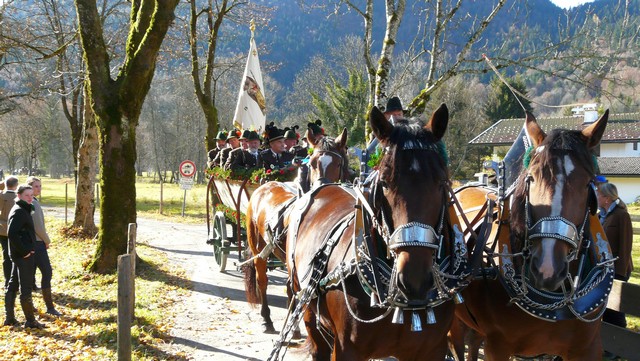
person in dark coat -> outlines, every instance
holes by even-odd
[[[216,136],[215,141],[216,139],[216,148],[212,149],[208,152],[208,160],[207,165],[209,169],[211,169],[218,165],[215,163],[215,159],[216,159],[219,152],[226,147],[226,140],[227,136],[224,132],[220,131]]]
[[[299,144],[299,140],[300,134],[296,130],[300,127],[296,125],[291,128],[285,128],[285,132],[284,136],[285,140],[285,144],[288,152],[294,154],[295,158],[301,159],[307,157],[308,153],[308,148],[304,148]]]
[[[9,252],[13,264],[11,277],[5,295],[5,308],[6,316],[4,325],[14,325],[18,324],[14,313],[15,301],[18,290],[20,290],[20,302],[26,321],[23,327],[30,328],[42,328],[46,327],[35,319],[32,295],[32,291],[35,268],[35,248],[36,236],[33,219],[31,215],[33,211],[33,190],[31,186],[20,185],[17,192],[18,199],[10,212],[8,228]]]
[[[229,168],[233,170],[257,168],[258,167],[262,167],[262,158],[259,149],[261,142],[261,140],[257,132],[251,131],[247,136],[247,142],[248,150],[240,150],[240,152],[232,152],[231,155]]]
[[[13,176],[9,176],[5,181],[5,189],[0,195],[0,243],[2,247],[3,261],[4,287],[6,288],[11,277],[12,263],[9,254],[8,231],[8,223],[9,215],[15,203],[16,195],[16,191],[19,181],[17,177]]]
[[[250,130],[244,130],[239,138],[240,146],[236,148],[231,150],[226,158],[226,160],[223,168],[226,170],[233,168],[230,166],[240,157],[242,157],[242,152],[248,149],[248,140],[247,138],[250,133]]]
[[[291,163],[294,158],[293,154],[286,152],[286,148],[284,140],[284,132],[276,127],[272,123],[266,126],[266,132],[268,139],[269,149],[265,150],[261,153],[263,163],[265,170],[273,170],[283,168]]]
[[[231,151],[240,147],[240,143],[239,138],[241,136],[241,132],[237,129],[233,129],[228,132],[226,139],[226,147],[220,150],[214,159],[214,164],[217,166],[224,167],[228,159],[229,155]]]
[[[604,183],[599,183],[597,192],[600,211],[599,217],[610,245],[613,256],[619,258],[614,262],[615,278],[627,282],[633,269],[632,252],[633,230],[631,219],[625,203],[619,198],[617,188],[614,184],[606,182]],[[606,309],[603,317],[603,321],[625,328],[627,324],[625,314],[611,309]]]

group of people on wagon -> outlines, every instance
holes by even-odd
[[[273,122],[265,126],[264,139],[254,130],[245,130],[241,132],[236,129],[226,132],[218,132],[216,139],[216,147],[208,152],[208,168],[220,167],[232,171],[262,167],[266,170],[275,170],[298,164],[307,157],[309,148],[305,137],[300,140],[300,135],[297,131],[298,125],[289,128],[279,129]],[[308,124],[308,135],[316,138],[324,136],[324,131],[321,126],[321,120]]]

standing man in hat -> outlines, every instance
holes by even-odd
[[[221,149],[214,160],[215,166],[224,167],[231,151],[240,147],[240,143],[239,138],[241,134],[239,130],[233,129],[228,132],[226,139],[227,144],[225,148]]]
[[[8,218],[11,210],[15,203],[16,195],[16,191],[19,181],[17,177],[13,176],[9,176],[5,181],[5,189],[0,196],[0,242],[2,247],[3,257],[3,271],[5,279],[4,282],[4,287],[7,287],[12,271],[12,262],[9,255],[8,232]]]
[[[267,139],[269,148],[261,153],[264,167],[267,170],[273,170],[285,167],[286,165],[291,163],[294,158],[293,154],[286,152],[286,147],[284,139],[284,132],[271,124],[268,124],[266,128]]]
[[[219,152],[226,147],[226,135],[223,131],[219,131],[216,136],[215,141],[216,139],[216,148],[213,149],[208,152],[208,162],[207,164],[209,169],[216,167],[215,160]]]

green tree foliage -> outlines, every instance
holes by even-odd
[[[313,113],[313,117],[321,119],[328,135],[335,136],[340,132],[343,127],[347,127],[349,134],[349,145],[364,144],[365,134],[364,135],[368,97],[368,85],[362,73],[354,70],[348,70],[348,82],[346,86],[341,84],[339,80],[331,77],[332,85],[326,86],[326,94],[322,95],[315,93],[311,93],[313,104],[316,108]]]
[[[526,88],[524,80],[519,77],[509,78],[506,79],[510,86],[525,97],[518,96],[518,99],[509,88],[499,77],[494,77],[490,84],[491,92],[487,101],[484,106],[484,116],[492,123],[496,123],[499,119],[519,118],[523,118],[525,114],[523,107],[529,112],[533,111]]]

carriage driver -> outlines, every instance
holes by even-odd
[[[215,141],[216,139],[216,148],[212,149],[208,152],[208,160],[207,164],[209,169],[216,167],[215,160],[219,152],[226,147],[226,135],[223,131],[219,131],[216,136]]]
[[[235,170],[262,167],[262,159],[259,150],[261,139],[256,131],[247,131],[247,135],[242,136],[246,138],[247,150],[239,148],[231,152],[230,155],[227,169]]]
[[[294,155],[286,151],[286,147],[284,139],[284,132],[273,125],[273,122],[269,124],[265,128],[269,148],[261,153],[262,158],[265,170],[282,168],[291,163],[294,159]]]
[[[399,97],[395,96],[388,100],[385,108],[383,113],[386,119],[389,120],[393,117],[395,119],[399,119],[404,118],[404,111]],[[366,163],[369,159],[370,155],[376,152],[376,148],[379,143],[378,139],[374,137],[368,145],[366,149],[367,159],[362,160]],[[391,120],[391,121],[393,125],[393,120]]]
[[[300,127],[296,125],[289,129],[285,128],[285,143],[287,147],[287,151],[294,154],[295,158],[301,159],[307,157],[308,153],[307,147],[303,147],[297,143],[300,135],[296,130]]]

